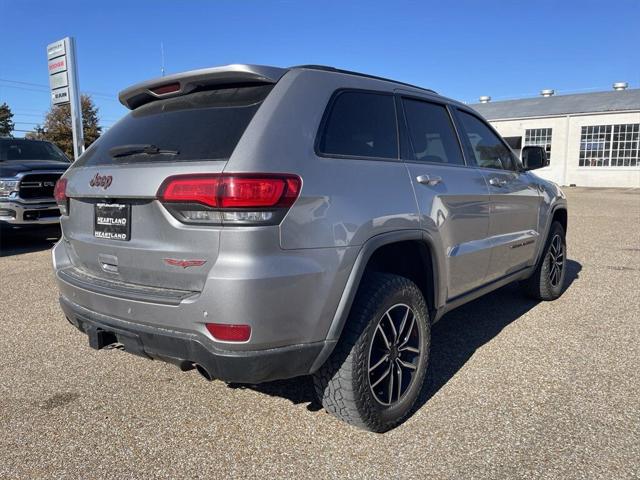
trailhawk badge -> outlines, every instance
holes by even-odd
[[[107,189],[111,185],[112,181],[112,175],[101,175],[97,172],[96,175],[90,180],[89,185],[92,187],[102,187],[103,189]]]
[[[164,260],[168,265],[180,267],[184,269],[191,267],[200,266],[204,265],[206,262],[206,260],[195,259],[189,260],[185,259],[181,259],[165,258]]]

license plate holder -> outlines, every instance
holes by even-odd
[[[94,237],[111,240],[127,241],[130,240],[131,224],[131,205],[119,203],[97,203],[94,208]]]

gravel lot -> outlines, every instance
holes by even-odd
[[[57,294],[50,268],[50,239],[2,234],[0,344],[0,478],[226,478],[230,477],[451,478],[639,478],[640,470],[640,190],[567,189],[570,201],[568,290],[554,303],[537,303],[522,297],[515,285],[507,287],[452,312],[434,327],[430,375],[419,409],[405,424],[383,436],[360,431],[325,414],[313,399],[309,379],[303,378],[251,387],[231,387],[221,382],[207,382],[194,372],[183,373],[171,365],[150,361],[117,351],[93,351],[84,336],[67,323],[57,305]]]

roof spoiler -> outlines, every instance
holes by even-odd
[[[201,69],[171,75],[140,83],[123,90],[119,95],[119,101],[126,107],[132,110],[142,105],[156,100],[184,95],[199,89],[227,85],[276,83],[289,69],[256,65],[233,64],[225,66]]]

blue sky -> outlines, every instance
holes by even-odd
[[[76,37],[81,90],[91,93],[99,108],[103,126],[110,126],[127,111],[116,100],[117,92],[128,85],[160,75],[160,42],[164,44],[166,73],[230,63],[253,63],[285,66],[308,63],[323,64],[380,75],[432,88],[443,94],[467,102],[475,102],[480,95],[491,95],[495,100],[536,95],[541,88],[553,88],[562,93],[610,89],[613,81],[628,81],[633,88],[640,87],[640,0],[596,1],[583,0],[547,1],[456,0],[431,2],[325,1],[134,1],[63,1],[0,0],[0,23],[4,44],[0,73],[0,102],[8,102],[15,113],[16,129],[25,130],[42,121],[49,106],[45,45],[67,35]]]

